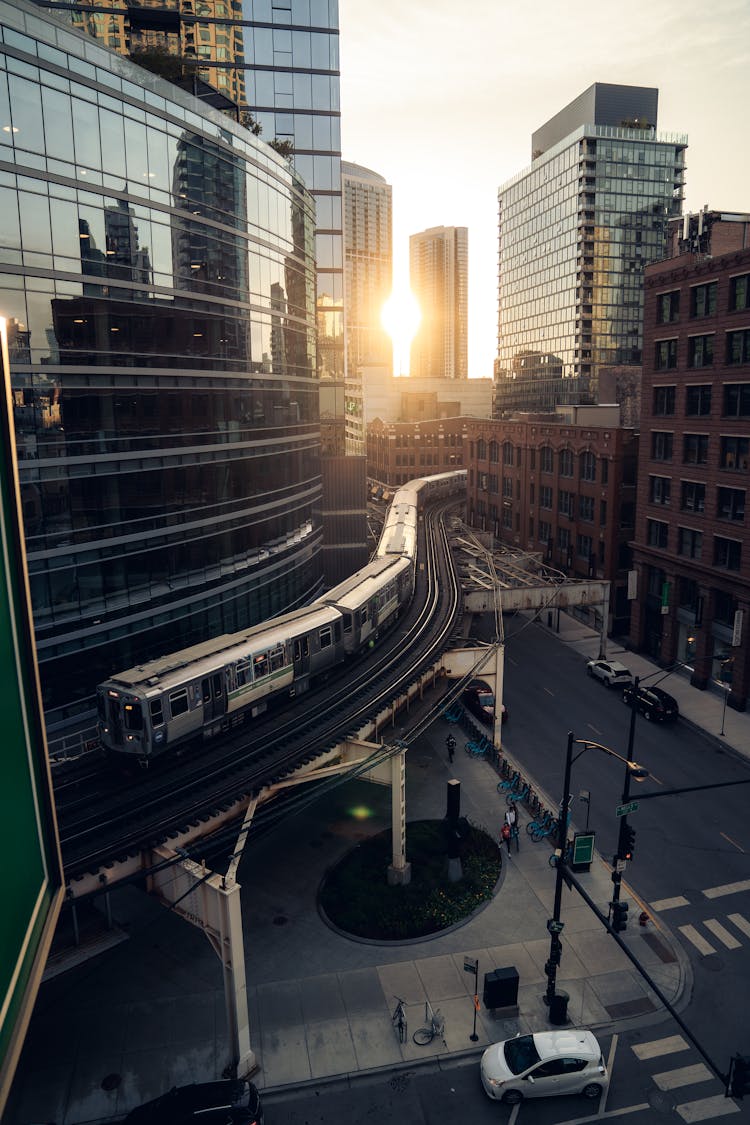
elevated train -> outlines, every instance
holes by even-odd
[[[262,714],[272,700],[301,694],[334,666],[372,647],[412,600],[415,583],[419,510],[429,501],[466,492],[466,470],[458,470],[409,482],[395,493],[373,560],[309,606],[269,620],[241,632],[224,635],[117,674],[96,687],[100,739],[105,750],[134,757],[143,763],[195,737],[213,738],[238,721]]]

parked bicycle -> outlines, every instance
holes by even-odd
[[[398,1036],[400,1043],[406,1042],[407,1034],[407,1022],[404,1005],[404,1001],[400,998],[396,996],[395,998],[398,1002],[392,1016],[392,1022]]]
[[[492,744],[486,737],[482,736],[479,740],[474,740],[470,739],[465,745],[465,751],[469,756],[484,758]]]
[[[520,787],[506,794],[506,802],[507,804],[523,802],[529,798],[532,792],[529,783],[523,779]]]
[[[501,795],[510,791],[512,791],[521,780],[521,776],[519,771],[515,770],[509,777],[497,784],[497,792]]]
[[[558,832],[558,819],[553,817],[547,822],[546,826],[542,824],[538,825],[535,830],[530,833],[533,842],[540,842],[541,840],[556,836]]]
[[[550,823],[556,822],[556,818],[548,810],[544,809],[539,816],[527,823],[526,830],[529,835],[534,835],[540,831],[546,830]]]
[[[442,1039],[445,1045],[445,1020],[439,1010],[433,1010],[428,1000],[425,1003],[425,1025],[415,1031],[412,1038],[414,1043],[418,1045],[428,1045],[436,1036]]]

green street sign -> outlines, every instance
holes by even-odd
[[[616,807],[616,814],[619,818],[637,810],[639,806],[637,801],[633,801]]]

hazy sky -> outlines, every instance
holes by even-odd
[[[750,211],[750,144],[747,133],[750,102],[750,3],[746,0],[627,0],[600,0],[584,4],[552,0],[340,0],[342,157],[382,174],[393,187],[395,281],[408,278],[408,235],[438,224],[469,227],[470,375],[491,377],[496,345],[497,233],[497,187],[529,165],[531,133],[595,81],[659,87],[658,133],[687,133],[686,208]]]

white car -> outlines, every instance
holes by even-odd
[[[510,1104],[516,1104],[527,1098],[566,1094],[581,1094],[590,1099],[598,1098],[608,1085],[608,1073],[598,1041],[590,1031],[581,1028],[521,1035],[492,1045],[482,1054],[480,1074],[484,1090],[490,1098]]]
[[[634,681],[629,669],[619,662],[599,659],[588,661],[587,666],[587,671],[589,675],[603,682],[609,687],[617,687],[623,689]]]

